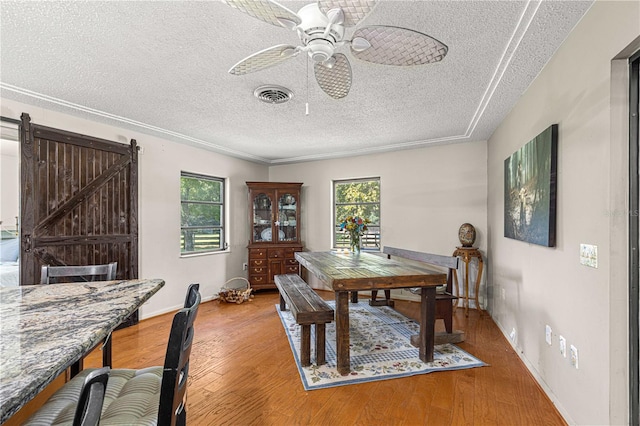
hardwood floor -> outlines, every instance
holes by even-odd
[[[552,403],[542,391],[489,316],[471,309],[468,320],[460,308],[454,315],[454,329],[465,330],[466,340],[458,346],[486,362],[490,366],[466,370],[433,373],[404,378],[310,391],[304,391],[285,333],[275,309],[278,298],[277,292],[261,292],[251,301],[239,305],[214,302],[202,303],[197,319],[195,341],[192,349],[187,408],[188,423],[192,425],[351,425],[566,425]],[[113,348],[114,368],[140,368],[163,363],[172,314],[166,314],[114,333]],[[416,319],[420,306],[415,302],[396,301],[396,309]],[[87,358],[86,366],[98,366],[102,360],[97,350]],[[325,299],[333,299],[333,292],[320,292]],[[442,321],[437,321],[437,330],[445,330]]]

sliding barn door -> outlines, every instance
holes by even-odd
[[[80,265],[118,262],[117,279],[130,279],[138,277],[137,174],[137,147],[135,139],[128,145],[99,139],[33,124],[28,114],[23,112],[21,130],[21,220],[20,224],[21,246],[21,267],[20,284],[39,284],[41,265]]]

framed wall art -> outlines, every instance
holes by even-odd
[[[549,247],[555,247],[556,227],[557,154],[558,124],[553,124],[510,156],[504,162],[504,233],[505,237]]]

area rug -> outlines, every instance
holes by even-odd
[[[410,336],[419,333],[419,324],[386,306],[372,307],[365,301],[354,304],[350,302],[350,334],[351,374],[343,376],[336,371],[335,322],[326,325],[326,365],[315,366],[315,327],[311,327],[311,349],[312,365],[307,367],[300,366],[300,326],[296,324],[289,310],[283,312],[276,306],[288,338],[305,390],[312,390],[378,380],[392,379],[440,371],[464,369],[485,366],[485,363],[452,344],[435,345],[434,361],[426,364],[420,360],[418,349],[410,345]],[[327,302],[335,309],[333,300]]]

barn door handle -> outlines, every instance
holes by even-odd
[[[24,252],[30,252],[32,247],[31,244],[32,244],[31,240],[31,236],[30,234],[26,234],[25,236],[24,234],[23,247]]]

